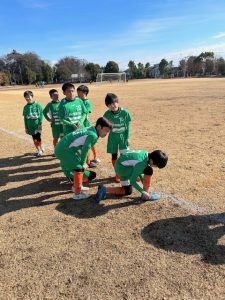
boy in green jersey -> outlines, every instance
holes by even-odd
[[[70,133],[62,138],[56,146],[55,151],[55,156],[60,160],[60,164],[63,171],[66,176],[70,178],[73,177],[73,188],[75,193],[73,197],[76,200],[85,199],[90,196],[82,191],[83,174],[86,177],[90,175],[92,180],[96,175],[94,172],[87,174],[86,167],[87,169],[86,161],[89,150],[90,151],[91,147],[95,145],[100,137],[103,138],[111,131],[113,126],[106,118],[100,117],[97,121],[95,126],[82,129]]]
[[[92,104],[88,98],[87,97],[87,96],[89,92],[89,88],[85,85],[80,85],[77,89],[77,93],[78,97],[82,100],[87,110],[87,114],[85,119],[84,122],[84,126],[86,127],[90,127],[91,125],[90,118],[89,120],[89,115],[92,111]],[[96,147],[94,145],[91,149],[91,150],[93,154],[94,158],[92,161],[89,153],[87,159],[87,165],[88,163],[89,167],[96,167],[97,165],[100,161],[97,157]]]
[[[50,98],[53,100],[47,104],[43,111],[43,114],[47,121],[48,121],[51,123],[51,127],[53,139],[53,143],[54,149],[57,144],[60,137],[61,139],[63,135],[63,127],[59,119],[58,112],[60,102],[59,97],[58,91],[55,89],[51,89],[49,92]]]
[[[38,152],[36,154],[37,157],[41,156],[44,151],[44,147],[42,147],[41,133],[42,131],[43,111],[42,106],[36,101],[32,98],[34,97],[33,92],[28,90],[24,92],[24,97],[27,102],[23,109],[23,113],[25,129],[26,133],[32,136],[35,147],[36,148]]]
[[[84,105],[82,100],[76,97],[75,92],[75,88],[73,84],[71,83],[65,83],[62,87],[63,92],[65,96],[65,98],[61,100],[61,102],[59,106],[59,118],[63,126],[63,130],[64,134],[65,135],[75,130],[84,128],[84,121],[86,117],[87,111]]]
[[[129,139],[130,135],[130,127],[131,117],[127,109],[119,107],[119,100],[116,95],[112,93],[108,93],[105,98],[105,104],[109,110],[104,113],[104,117],[111,121],[114,126],[108,137],[107,149],[107,153],[110,153],[112,156],[112,163],[114,167],[118,157],[118,151],[122,154],[128,151],[130,143]],[[116,182],[120,182],[120,179],[117,173],[116,175]]]
[[[107,193],[121,196],[130,195],[132,192],[132,186],[141,194],[141,200],[158,200],[160,197],[160,195],[151,193],[150,190],[153,172],[153,168],[157,167],[161,169],[165,167],[168,161],[168,157],[163,151],[159,150],[155,150],[149,153],[143,150],[138,150],[136,151],[129,151],[121,155],[118,159],[115,165],[115,169],[116,173],[120,176],[121,182],[122,187],[105,187],[103,184],[99,185],[97,194],[96,195],[96,202],[98,203],[105,198]],[[140,186],[137,182],[137,177],[140,177],[143,187]]]

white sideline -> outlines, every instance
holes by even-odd
[[[0,128],[1,131],[16,137],[20,139],[25,140],[28,142],[33,143],[33,141],[31,137],[28,138],[27,136],[20,134],[17,133],[1,127]],[[50,145],[44,145],[45,148],[51,150],[53,150],[53,147]]]
[[[178,198],[171,194],[162,192],[161,194],[162,198],[164,198],[178,205],[182,208],[184,209],[192,212],[207,218],[213,221],[220,223],[225,224],[225,217],[221,216],[216,216],[218,215],[210,213],[204,208],[200,207],[185,200],[181,199]],[[0,127],[0,130],[17,138],[25,140],[31,143],[33,143],[32,139],[28,138],[28,137],[6,129]],[[53,147],[49,145],[45,145],[45,148],[51,150],[53,149]],[[107,168],[102,167],[101,170],[104,170],[107,174],[108,172]]]

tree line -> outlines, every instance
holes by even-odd
[[[0,85],[17,84],[34,84],[39,82],[52,83],[60,83],[73,80],[75,82],[84,82],[95,81],[97,74],[102,72],[107,73],[115,73],[119,72],[119,67],[117,63],[113,61],[108,61],[106,65],[102,66],[73,56],[65,57],[59,60],[55,65],[51,66],[50,62],[40,59],[36,53],[32,52],[20,53],[14,50],[0,58]],[[149,62],[145,64],[139,62],[137,65],[133,60],[129,60],[128,67],[125,71],[129,79],[137,79],[161,77],[162,78],[200,76],[225,76],[225,61],[223,57],[215,57],[214,52],[203,52],[197,56],[191,56],[181,59],[178,66],[174,66],[172,61],[168,61],[164,58],[157,64],[151,66]]]

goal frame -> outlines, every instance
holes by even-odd
[[[125,83],[127,78],[127,74],[124,72],[119,72],[117,73],[98,73],[96,77],[96,81],[97,83],[110,82],[110,83],[114,82],[118,82],[122,83],[123,82]]]

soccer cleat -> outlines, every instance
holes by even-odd
[[[98,164],[102,161],[98,158],[96,158],[92,160],[94,163]]]
[[[86,187],[82,186],[81,189],[81,191],[88,191],[89,189],[89,187]],[[72,186],[72,192],[74,192],[74,186]]]
[[[160,199],[160,195],[155,193],[156,194],[152,194],[150,193],[151,196],[150,199],[146,200],[142,194],[141,199],[143,201],[156,201]]]
[[[156,194],[152,194],[150,200],[151,201],[156,201],[160,199],[160,195],[155,193]]]
[[[92,160],[88,165],[90,168],[94,168],[97,167],[97,163]]]
[[[106,189],[104,185],[102,184],[101,183],[98,187],[98,192],[96,194],[96,203],[100,203],[100,201],[106,198]]]
[[[88,194],[80,192],[82,193],[78,194],[74,194],[72,198],[75,200],[81,200],[89,198],[91,196]]]
[[[39,150],[35,155],[36,157],[40,157],[42,154],[42,150]]]

